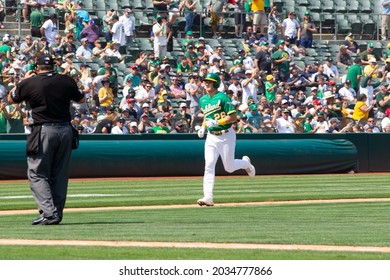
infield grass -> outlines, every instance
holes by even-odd
[[[390,202],[313,203],[306,204],[280,204],[240,206],[202,207],[171,209],[108,210],[96,211],[66,212],[62,225],[49,227],[31,226],[29,221],[37,215],[28,214],[12,215],[0,215],[0,238],[13,239],[137,241],[278,244],[344,245],[355,246],[390,246],[390,227],[388,220],[390,213]],[[339,175],[259,176],[255,178],[241,177],[217,178],[215,190],[215,203],[332,199],[349,198],[390,198],[390,175],[385,174]],[[67,247],[59,246],[44,250],[47,246],[0,246],[0,259],[390,259],[390,253],[378,253],[251,250],[154,248],[80,247],[71,246]],[[193,205],[202,193],[202,178],[164,179],[158,180],[74,180],[70,182],[67,207],[135,206],[188,204]],[[35,205],[26,182],[8,183],[0,182],[0,210],[25,209],[34,209]]]

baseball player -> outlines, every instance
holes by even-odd
[[[249,176],[254,177],[256,172],[254,167],[251,163],[249,157],[245,156],[241,159],[235,159],[235,152],[236,136],[235,131],[231,128],[231,124],[235,122],[237,118],[236,112],[229,97],[222,92],[217,91],[221,81],[218,74],[209,72],[203,81],[207,94],[200,98],[200,106],[204,115],[204,120],[201,127],[198,131],[198,137],[203,139],[206,129],[208,132],[205,144],[205,169],[203,183],[203,187],[204,197],[196,202],[201,206],[213,206],[213,192],[215,177],[215,167],[219,156],[221,156],[224,167],[227,172],[231,173],[239,169],[245,169]]]

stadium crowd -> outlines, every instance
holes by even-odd
[[[137,38],[137,29],[131,7],[126,7],[118,11],[108,10],[102,19],[91,18],[82,1],[29,1],[25,0],[20,19],[31,24],[31,33],[23,39],[12,34],[3,34],[0,49],[1,84],[0,89],[0,133],[28,133],[28,123],[29,109],[26,104],[16,105],[7,104],[5,96],[12,91],[27,71],[35,71],[35,57],[42,53],[52,54],[56,63],[55,72],[72,76],[88,100],[84,105],[72,104],[73,125],[83,134],[96,133],[126,134],[145,133],[192,133],[199,129],[202,119],[199,103],[199,98],[206,93],[201,80],[208,73],[218,73],[222,82],[219,89],[230,97],[239,117],[233,126],[237,133],[260,133],[264,132],[297,133],[383,132],[390,132],[390,55],[384,57],[374,51],[374,44],[368,41],[366,50],[361,50],[352,33],[348,34],[335,57],[328,57],[324,63],[315,60],[300,67],[292,58],[308,57],[318,31],[308,10],[300,22],[292,11],[283,19],[271,1],[218,1],[212,0],[206,9],[205,16],[210,18],[212,38],[195,37],[192,28],[197,0],[165,1],[153,1],[157,11],[151,32],[152,51],[140,51],[135,60],[130,63],[125,61],[126,50],[131,49]],[[218,39],[221,43],[223,15],[229,7],[233,7],[235,14],[235,37],[242,42],[242,47],[236,50],[232,66],[228,66],[224,44],[212,47],[208,41]],[[172,40],[180,42],[183,54],[174,65],[167,55],[172,49]],[[47,8],[64,12],[65,30],[59,30],[57,12],[45,18],[42,11]],[[178,31],[174,23],[181,12],[186,21],[185,38],[177,39]],[[1,29],[6,24],[0,12]],[[90,67],[94,62],[99,62],[99,68]],[[127,74],[120,78],[124,66]],[[387,46],[390,54],[390,42]]]

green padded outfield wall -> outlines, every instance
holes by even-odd
[[[73,151],[71,165],[71,177],[75,178],[153,176],[190,176],[203,175],[204,161],[204,139],[199,139],[194,135],[139,135],[135,136],[107,135],[83,135],[78,150]],[[244,155],[249,155],[257,170],[257,174],[290,174],[346,172],[357,168],[358,156],[357,148],[351,141],[344,139],[282,139],[259,139],[248,137],[238,137],[236,148],[236,158],[240,158]],[[0,162],[0,179],[26,179],[25,137],[15,137],[0,137],[0,152],[2,160]],[[226,175],[220,160],[217,165],[217,175]],[[245,175],[245,171],[241,170],[234,173]]]

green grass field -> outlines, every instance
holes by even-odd
[[[290,244],[312,245],[388,247],[390,252],[390,225],[387,220],[390,215],[390,201],[375,201],[374,198],[390,198],[390,174],[342,174],[334,175],[260,176],[254,178],[244,177],[217,177],[214,196],[215,207],[199,207],[194,204],[202,195],[202,178],[161,179],[95,180],[70,180],[67,207],[63,222],[60,226],[31,226],[30,222],[38,214],[24,213],[5,213],[6,210],[30,210],[36,207],[30,192],[27,182],[0,182],[0,239],[110,241],[133,242],[165,242],[235,244]],[[0,259],[176,259],[180,260],[193,259],[326,259],[390,259],[390,253],[374,252],[301,250],[291,250],[184,248],[85,246],[62,246],[58,244],[42,251],[45,246],[0,245]],[[132,208],[115,208],[94,210],[93,207],[116,207],[121,206],[140,206]],[[275,202],[267,204],[231,204],[245,202]],[[360,199],[371,198],[367,201],[348,201],[336,199]],[[70,208],[92,208],[78,211]],[[289,205],[287,201],[303,201]],[[181,205],[169,209],[167,205]],[[162,206],[149,208],[141,206]],[[319,200],[336,200],[325,202]],[[313,200],[308,203],[304,200]]]

